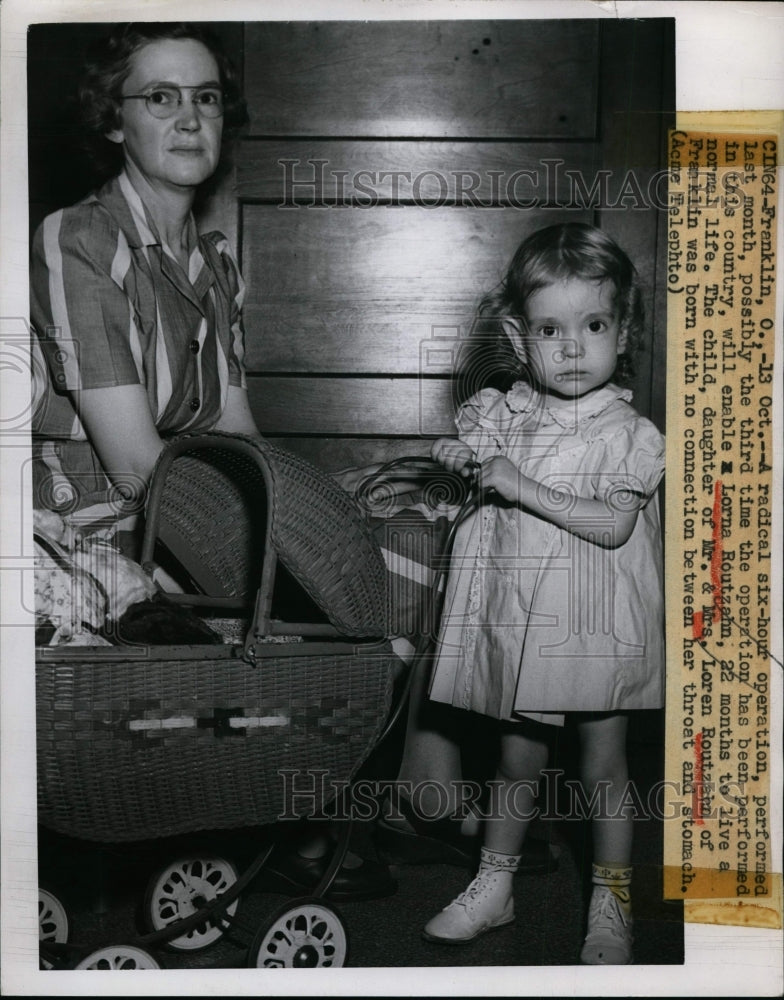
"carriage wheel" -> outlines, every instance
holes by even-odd
[[[136,946],[120,944],[105,946],[90,953],[80,960],[73,968],[77,970],[128,970],[161,969],[162,967],[152,954]]]
[[[258,968],[300,968],[323,967],[339,968],[345,965],[347,954],[347,933],[338,912],[318,898],[286,903],[278,909],[257,932],[248,954],[248,966]]]
[[[69,923],[65,907],[55,895],[46,889],[38,887],[39,943],[67,943],[69,935]],[[54,966],[47,960],[41,957],[40,962],[41,968],[49,970]]]
[[[69,924],[65,907],[55,895],[46,889],[38,887],[39,941],[63,943],[67,942],[69,934]]]
[[[238,873],[233,864],[221,857],[182,857],[160,869],[151,879],[146,892],[144,907],[145,917],[151,930],[158,931],[171,926],[195,913],[229,889],[237,881]],[[222,916],[205,921],[183,934],[167,942],[167,948],[187,951],[205,948],[223,937]],[[225,915],[232,916],[236,913],[239,900],[234,900],[225,910]]]

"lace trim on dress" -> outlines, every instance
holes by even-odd
[[[574,404],[560,408],[547,405],[543,394],[525,381],[517,381],[507,393],[505,398],[506,406],[513,413],[531,413],[538,410],[540,423],[554,423],[566,428],[574,428],[578,423],[597,416],[613,403],[619,400],[630,402],[633,397],[632,391],[609,384],[590,394],[584,399],[575,399]]]

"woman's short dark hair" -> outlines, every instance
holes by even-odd
[[[123,167],[122,146],[105,139],[107,133],[120,127],[119,115],[123,85],[131,71],[131,57],[149,43],[162,40],[194,40],[204,45],[216,60],[224,96],[223,135],[224,148],[233,142],[240,130],[248,121],[247,107],[242,96],[238,74],[215,33],[207,25],[185,22],[129,22],[115,25],[108,34],[92,45],[88,51],[79,92],[80,117],[88,136],[89,151],[93,164],[104,177],[114,176]]]

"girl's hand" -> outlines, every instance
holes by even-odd
[[[471,448],[459,440],[450,438],[442,438],[435,441],[431,449],[431,458],[443,466],[449,471],[458,473],[466,477],[471,476],[475,469],[475,455]]]
[[[505,499],[514,503],[521,503],[521,483],[522,475],[519,469],[508,458],[498,455],[485,460],[480,467],[480,484],[483,489],[492,489]]]

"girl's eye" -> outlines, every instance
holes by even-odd
[[[606,328],[606,324],[601,320],[593,320],[588,324],[588,328],[591,333],[597,333],[601,332]]]
[[[542,337],[546,338],[550,338],[554,337],[558,335],[558,328],[553,325],[544,325],[539,328],[539,333]]]

